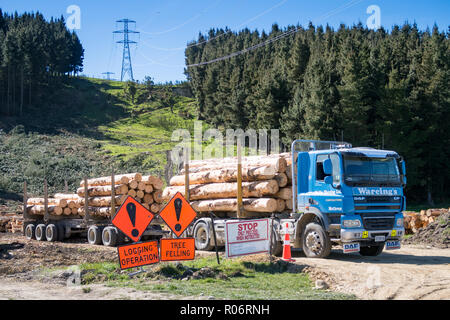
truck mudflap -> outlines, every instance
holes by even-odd
[[[361,244],[360,242],[352,242],[350,243],[343,243],[342,245],[343,249],[343,253],[349,253],[360,252]],[[400,249],[401,247],[401,241],[399,240],[388,240],[383,243],[385,251],[386,250],[393,250]],[[378,243],[377,245],[381,244],[382,243]]]

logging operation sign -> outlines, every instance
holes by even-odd
[[[192,222],[195,218],[197,214],[191,206],[182,195],[179,191],[169,202],[162,210],[159,215],[178,238]]]
[[[160,244],[161,257],[161,261],[171,261],[190,260],[194,260],[195,254],[195,238],[180,238],[178,239],[161,239]]]
[[[122,246],[118,246],[118,251],[120,266],[122,270],[125,269],[158,263],[160,259],[159,258],[158,241],[150,241],[148,242],[140,243]]]
[[[154,217],[152,213],[130,196],[128,196],[124,203],[120,207],[112,221],[112,224],[122,231],[124,234],[135,242],[139,241],[143,233]]]

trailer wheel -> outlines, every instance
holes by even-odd
[[[102,239],[103,245],[107,246],[112,247],[116,246],[118,239],[118,233],[116,228],[112,227],[107,227],[103,229],[102,235]]]
[[[325,258],[330,254],[331,250],[331,242],[329,237],[321,225],[315,222],[307,224],[302,235],[302,247],[304,252],[307,257],[316,258]]]
[[[44,224],[38,224],[35,229],[35,236],[36,240],[40,241],[44,241],[46,237],[46,225]]]
[[[24,234],[28,240],[29,240],[35,239],[35,230],[36,226],[33,224],[31,223],[27,225],[24,231]]]
[[[384,248],[384,244],[382,245],[376,245],[370,246],[360,247],[360,254],[363,256],[377,256],[382,253],[382,252]]]
[[[195,246],[197,250],[200,250],[209,251],[213,249],[213,245],[211,245],[211,235],[208,227],[206,223],[204,222],[200,222],[195,226],[194,230]]]
[[[277,241],[276,237],[272,237],[271,246],[271,254],[275,256],[280,256],[282,253],[283,246],[282,242],[278,241]]]
[[[102,236],[101,230],[96,226],[90,226],[87,232],[87,239],[89,244],[93,244],[97,245],[101,244],[102,240],[101,234]]]
[[[45,234],[47,241],[52,242],[54,242],[58,240],[58,232],[57,228],[55,224],[48,224],[45,230]]]

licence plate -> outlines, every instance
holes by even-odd
[[[399,240],[395,240],[397,241],[387,241],[385,245],[386,250],[389,250],[400,249],[401,245]]]
[[[375,236],[375,242],[384,242],[385,240],[385,236]]]
[[[358,243],[345,243],[347,244],[343,244],[343,252],[346,253],[359,252],[360,250],[360,244]]]

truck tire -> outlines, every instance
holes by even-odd
[[[65,229],[64,225],[60,224],[56,224],[57,232],[57,241],[61,241],[60,242],[64,241],[65,237],[66,230]]]
[[[58,240],[58,232],[57,228],[55,224],[48,224],[45,230],[45,236],[48,242],[54,242]]]
[[[113,247],[117,245],[118,237],[118,232],[116,228],[112,227],[105,227],[102,232],[102,239],[103,245],[111,247]]]
[[[306,225],[304,230],[302,234],[302,247],[304,252],[307,257],[314,258],[325,258],[330,254],[331,250],[331,242],[329,237],[321,225],[315,222],[313,222]]]
[[[35,230],[36,226],[33,224],[31,223],[27,225],[24,231],[24,233],[25,237],[29,240],[35,239]]]
[[[360,254],[363,256],[377,256],[382,253],[382,252],[384,248],[384,244],[382,245],[377,245],[361,247],[360,250]]]
[[[35,229],[35,236],[36,240],[40,241],[44,241],[46,238],[46,225],[44,224],[38,224]]]
[[[197,223],[194,229],[195,246],[197,250],[210,251],[215,247],[211,244],[211,235],[210,231],[206,222],[200,221],[202,222]]]
[[[89,244],[93,244],[98,245],[102,243],[102,234],[100,228],[97,226],[90,226],[87,232],[87,239]]]
[[[273,237],[271,243],[271,254],[275,256],[281,256],[283,247],[283,243],[279,241],[276,240],[276,237]]]

